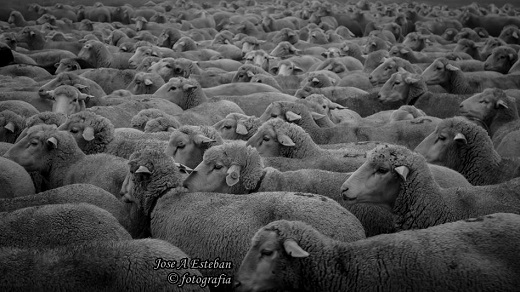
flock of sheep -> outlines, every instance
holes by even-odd
[[[213,4],[174,0],[133,6],[104,4],[43,6],[34,3],[0,21],[0,285],[2,291],[331,291],[518,291],[520,284],[520,58],[520,7],[473,4],[458,8],[418,3],[346,2],[342,1],[236,0]]]

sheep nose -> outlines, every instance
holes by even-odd
[[[382,97],[381,93],[378,93],[377,98],[379,99],[383,98]]]
[[[368,78],[369,78],[369,81],[372,81],[373,77],[371,74]]]

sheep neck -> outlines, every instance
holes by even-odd
[[[476,92],[480,89],[476,88],[472,88],[469,83],[463,72],[459,70],[454,71],[450,71],[451,73],[447,81],[439,84],[449,93],[456,94],[471,94]]]
[[[209,101],[208,97],[206,95],[202,89],[201,87],[197,87],[197,89],[190,93],[186,93],[185,105],[180,107],[184,109],[182,110],[185,110],[201,105],[201,104]]]
[[[401,185],[400,191],[393,207],[393,212],[398,216],[396,220],[396,227],[398,230],[421,229],[451,221],[452,214],[449,208],[444,202],[442,194],[442,190],[435,180],[429,168],[426,163],[421,163],[415,162],[412,167],[409,175]]]
[[[456,154],[457,157],[448,157],[447,160],[456,162],[456,164],[447,166],[459,172],[473,185],[484,185],[497,183],[499,179],[505,175],[508,176],[511,174],[505,173],[509,170],[503,168],[503,162],[499,154],[494,149],[490,141],[474,141],[473,143],[467,144],[465,148],[461,148]]]
[[[85,155],[76,145],[76,149],[71,152],[66,152],[59,148],[54,150],[60,152],[56,152],[49,167],[48,172],[42,174],[45,179],[48,179],[50,188],[54,188],[59,187],[64,185],[64,181],[67,176],[67,172],[74,167],[79,167],[83,159],[87,157],[86,153]]]
[[[428,90],[426,83],[421,79],[421,80],[417,82],[410,85],[408,91],[408,95],[406,104],[410,105],[414,105],[421,97],[425,96],[429,93]]]

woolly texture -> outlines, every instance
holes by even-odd
[[[131,122],[131,126],[136,129],[143,131],[145,126],[147,122],[151,120],[160,117],[164,117],[168,115],[163,111],[158,109],[152,108],[150,109],[146,109],[142,110],[136,115],[132,118]]]
[[[0,112],[0,142],[14,143],[25,127],[25,121],[23,117],[9,110],[4,110]]]
[[[390,164],[391,170],[401,166],[407,167],[409,171],[406,179],[396,178],[400,180],[400,184],[393,208],[393,212],[398,216],[396,225],[401,229],[420,229],[458,220],[500,212],[520,214],[520,199],[518,185],[520,180],[516,179],[509,182],[497,185],[480,187],[476,186],[442,189],[435,180],[424,158],[419,154],[401,146],[392,145],[377,147],[367,155],[367,165],[378,167]]]
[[[226,118],[220,121],[213,126],[219,131],[222,138],[230,140],[242,140],[246,141],[255,134],[262,123],[257,117],[253,116],[248,116],[243,114],[237,113],[231,113],[226,116]],[[239,134],[236,129],[238,125],[244,126],[247,132],[246,134]],[[229,129],[225,129],[225,127],[229,127]]]
[[[0,254],[0,269],[7,271],[3,275],[3,287],[8,290],[47,291],[55,291],[59,290],[72,291],[89,290],[87,291],[104,290],[115,291],[119,290],[140,291],[149,289],[155,291],[192,292],[209,292],[209,288],[191,284],[180,287],[172,284],[165,280],[172,271],[171,269],[153,269],[158,258],[179,263],[184,260],[191,261],[187,255],[178,248],[164,241],[155,239],[142,239],[140,240],[108,241],[97,241],[45,250],[29,249],[3,248]],[[177,272],[180,276],[188,272],[190,276],[201,277],[200,272],[194,269],[181,268]],[[42,269],[41,273],[34,274],[34,269]]]
[[[254,75],[262,74],[266,75],[270,75],[271,74],[256,65],[250,64],[245,64],[241,66],[240,66],[235,74],[232,79],[232,82],[250,82],[251,78],[248,73],[252,73]]]
[[[520,233],[519,215],[499,213],[422,230],[407,231],[370,238],[351,243],[344,243],[325,236],[314,228],[302,222],[282,220],[272,222],[259,230],[252,239],[248,253],[243,261],[237,276],[241,289],[245,291],[260,284],[276,283],[272,288],[281,290],[314,291],[332,292],[337,291],[364,291],[369,287],[378,287],[379,291],[414,290],[429,291],[438,290],[476,290],[491,291],[495,289],[513,291],[520,283],[515,276],[519,268],[517,250],[511,243],[516,241]],[[310,255],[302,258],[290,256],[284,246],[287,240],[293,241]],[[266,259],[261,255],[262,247],[275,252],[275,257]],[[490,266],[481,264],[490,259],[501,259],[497,265]],[[269,270],[260,269],[260,263],[269,263]],[[430,271],[430,273],[416,273],[416,271]],[[319,279],[323,275],[327,275],[327,279]]]
[[[520,161],[516,158],[502,158],[495,150],[491,140],[486,131],[481,127],[465,119],[457,117],[443,120],[437,127],[435,131],[429,136],[415,150],[424,155],[432,145],[432,141],[441,133],[445,134],[448,142],[442,152],[443,154],[437,159],[435,163],[448,167],[457,171],[466,177],[471,184],[476,185],[488,185],[500,183],[511,179],[520,176]],[[467,143],[460,143],[452,140],[458,133],[463,134]]]
[[[29,128],[35,125],[40,124],[55,125],[59,127],[61,125],[67,120],[67,116],[66,115],[62,113],[48,112],[44,112],[37,114],[30,117],[26,119],[26,128]]]
[[[145,123],[144,132],[149,133],[161,132],[166,131],[171,131],[172,127],[174,129],[176,129],[182,126],[181,125],[173,116],[166,116],[162,117],[159,117],[152,119]]]
[[[66,204],[46,205],[24,208],[6,213],[0,220],[0,230],[2,234],[0,241],[0,246],[6,246],[22,248],[50,248],[72,244],[79,244],[91,241],[122,240],[129,240],[133,238],[130,235],[109,212],[96,206],[84,203],[77,204]]]

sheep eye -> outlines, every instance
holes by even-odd
[[[221,165],[216,164],[214,167],[214,169],[219,170],[220,168],[221,170],[223,166]]]
[[[488,102],[485,100],[481,100],[479,103],[487,104]]]
[[[171,88],[167,91],[174,91],[178,88],[174,86],[170,87]]]
[[[75,133],[74,134],[79,132],[79,129],[75,128],[71,128],[70,131],[71,133]]]
[[[30,144],[32,146],[37,146],[38,145],[38,141],[31,141]]]
[[[438,136],[438,140],[444,141],[445,139],[446,141],[446,137],[442,136]]]
[[[176,147],[179,149],[181,149],[185,148],[185,145],[184,144],[180,144]]]
[[[232,127],[228,125],[224,126],[225,129],[231,129]]]
[[[396,81],[395,83],[394,81],[394,85],[400,85],[400,82]]]
[[[263,139],[263,141],[267,141],[265,142],[270,141],[270,137],[266,136],[264,136]]]
[[[377,173],[382,174],[386,174],[389,170],[385,168],[378,168],[377,171]]]
[[[273,251],[271,250],[262,250],[261,253],[262,256],[271,256],[273,253]]]

